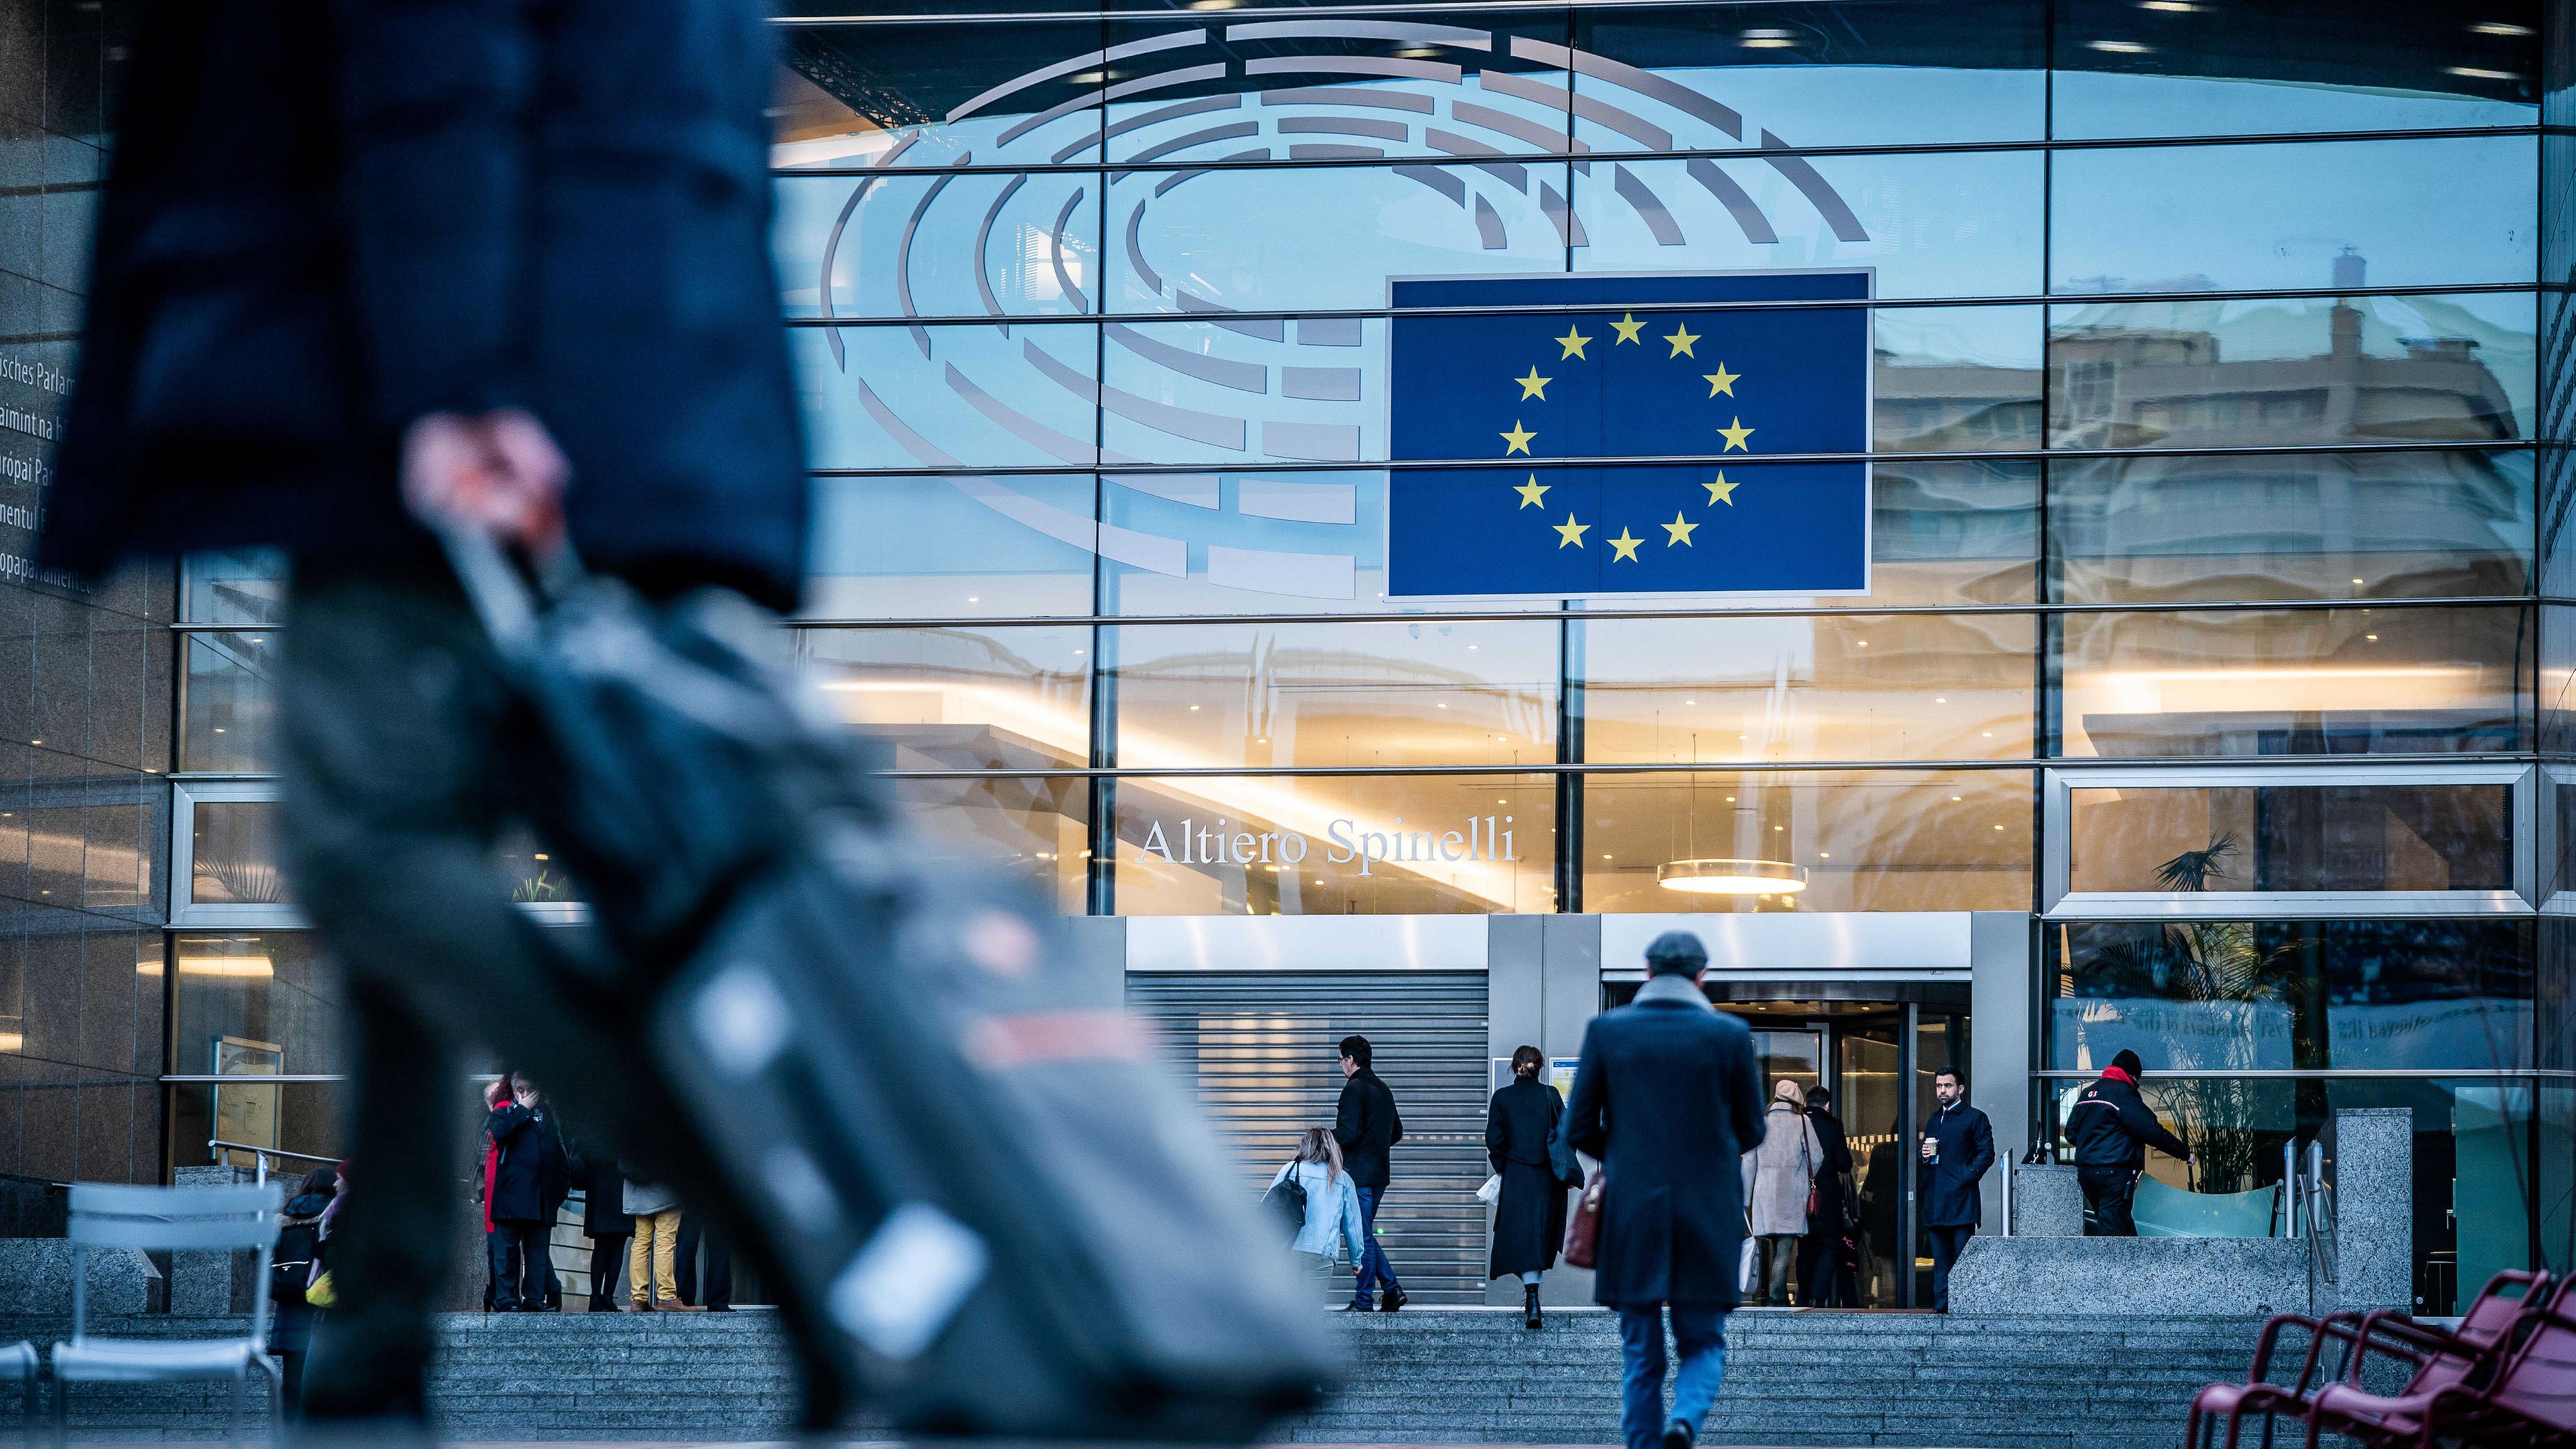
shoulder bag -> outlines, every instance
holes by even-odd
[[[1268,1189],[1261,1201],[1262,1207],[1275,1215],[1287,1228],[1292,1237],[1302,1232],[1307,1215],[1308,1193],[1294,1171],[1295,1164],[1291,1163]]]
[[[1605,1189],[1604,1172],[1596,1168],[1588,1176],[1573,1212],[1569,1217],[1560,1257],[1571,1267],[1590,1269],[1596,1267],[1603,1197]]]

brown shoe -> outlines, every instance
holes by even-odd
[[[659,1299],[654,1306],[654,1312],[695,1312],[700,1310],[694,1306],[685,1304],[675,1299]]]
[[[632,1300],[622,1306],[621,1311],[639,1313],[653,1311],[653,1306],[650,1302],[642,1300]]]

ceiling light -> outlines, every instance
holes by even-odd
[[[2359,586],[2364,585],[2365,581],[2363,578],[2356,577],[2351,580],[2352,584]]]
[[[1830,859],[1830,852],[1819,852],[1819,859]]]
[[[2367,641],[2375,642],[2380,638],[2376,633],[2365,635]]]
[[[2519,38],[2532,36],[2535,32],[2529,27],[2505,22],[2481,22],[2472,24],[2469,28],[2473,33],[2490,36]]]
[[[1740,43],[1747,48],[1790,48],[1796,44],[1794,33],[1779,29],[1752,29],[1742,33]]]
[[[268,979],[274,976],[272,960],[267,956],[194,956],[182,955],[177,958],[178,969],[183,976]]]
[[[2119,54],[2140,54],[2151,53],[2152,47],[2138,42],[2115,40],[2097,40],[2085,42],[2089,48],[2108,53]]]
[[[1946,697],[1936,697],[1935,704],[1946,704]]]
[[[1959,802],[1963,800],[1963,796],[1958,795],[1954,795],[1950,797],[1952,802]]]
[[[971,604],[980,602],[979,596],[968,596],[966,602]]]
[[[14,1032],[0,1032],[0,1054],[15,1054],[23,1051],[24,1038],[22,1033]]]
[[[2001,824],[1996,824],[1991,828],[1996,831],[2001,831],[2005,829],[2005,826]]]
[[[2165,13],[2198,13],[2203,7],[2188,0],[2140,0],[2139,8],[2146,10]]]
[[[2516,80],[2520,77],[2516,72],[2479,67],[2461,66],[2445,67],[2445,73],[2462,78],[2481,80],[2504,81]]]
[[[1788,862],[1739,859],[1676,860],[1657,868],[1658,883],[1665,888],[1692,894],[1721,895],[1749,895],[1792,894],[1806,889],[1809,875],[1804,868]]]
[[[1202,707],[1194,704],[1187,707],[1190,712],[1198,712]]]

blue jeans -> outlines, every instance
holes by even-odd
[[[1354,1305],[1365,1308],[1372,1303],[1373,1285],[1382,1283],[1387,1290],[1397,1290],[1399,1285],[1374,1229],[1374,1219],[1385,1189],[1357,1187],[1366,1244],[1357,1270]]]
[[[1667,1304],[1619,1308],[1624,1366],[1623,1399],[1623,1431],[1627,1449],[1658,1449],[1665,1423],[1678,1418],[1698,1433],[1720,1390],[1724,1368],[1723,1309],[1714,1304],[1668,1304],[1674,1340],[1680,1356],[1672,1408],[1666,1413],[1662,1396],[1666,1365],[1663,1320]]]

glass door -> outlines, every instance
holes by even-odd
[[[1898,1254],[1905,1183],[1902,1149],[1909,1137],[1904,1118],[1900,1015],[1889,1011],[1844,1018],[1835,1033],[1838,1074],[1837,1113],[1846,1131],[1856,1182],[1859,1229],[1852,1237],[1857,1250],[1848,1289],[1853,1300],[1868,1308],[1901,1307]]]

